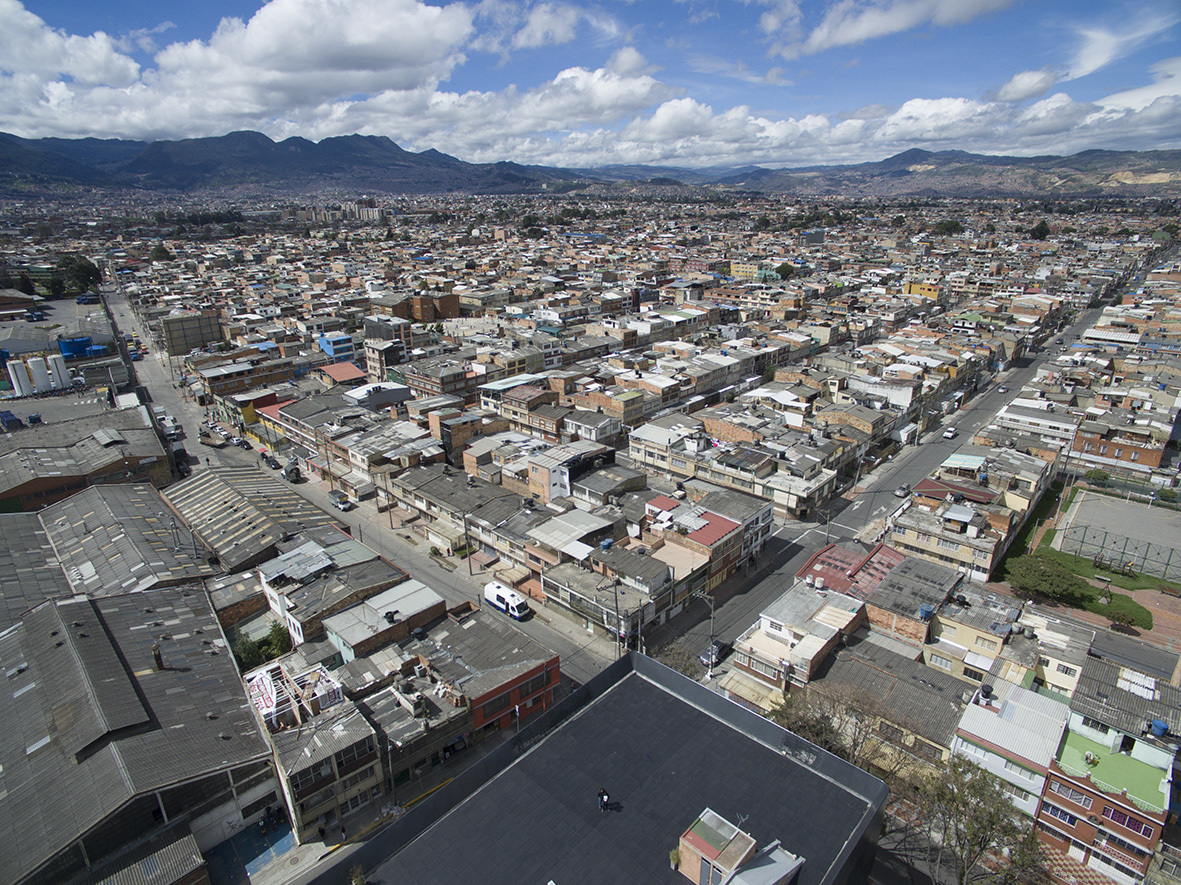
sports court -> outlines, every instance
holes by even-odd
[[[1088,558],[1097,558],[1110,567],[1177,580],[1181,579],[1181,512],[1142,501],[1132,501],[1080,489],[1060,526],[1051,545],[1056,549]]]

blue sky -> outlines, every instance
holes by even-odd
[[[0,0],[0,130],[27,137],[115,137],[151,140],[223,134],[238,129],[257,129],[277,140],[296,134],[313,140],[355,132],[388,136],[410,151],[434,148],[475,163],[501,160],[567,166],[640,163],[686,166],[757,164],[769,167],[874,161],[914,147],[998,154],[1067,154],[1090,149],[1181,149],[1181,5],[1175,0],[647,0],[587,2],[488,0],[434,4],[410,0],[220,0],[183,4],[117,0]]]

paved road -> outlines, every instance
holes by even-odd
[[[1056,357],[1062,349],[1052,344],[1058,337],[1068,342],[1091,326],[1101,310],[1097,308],[1084,311],[1075,322],[1050,339],[1051,345],[1041,353],[1018,362],[932,430],[923,435],[918,445],[909,446],[857,481],[860,490],[852,500],[838,499],[826,507],[815,522],[792,521],[781,527],[768,545],[756,572],[735,578],[738,590],[718,606],[714,613],[713,636],[731,643],[758,619],[758,614],[792,585],[795,573],[805,564],[810,556],[830,542],[857,546],[857,539],[874,520],[880,520],[902,503],[893,493],[901,485],[913,486],[937,469],[949,455],[961,447],[1035,376],[1039,368]],[[705,603],[697,603],[661,634],[665,642],[676,632],[690,649],[703,651],[708,647],[711,635],[709,609]],[[951,441],[942,437],[944,428],[955,426],[959,435]]]
[[[492,576],[477,570],[469,576],[467,564],[451,561],[455,570],[450,570],[429,554],[429,547],[407,530],[394,531],[385,514],[379,514],[372,502],[365,502],[347,512],[334,511],[328,497],[328,489],[318,482],[308,480],[294,485],[293,489],[349,527],[355,537],[432,588],[452,606],[467,601],[482,603],[482,587]],[[148,388],[153,404],[161,405],[184,426],[186,448],[196,461],[195,470],[221,466],[244,466],[264,470],[257,452],[230,446],[218,449],[197,444],[197,429],[205,417],[205,410],[193,401],[182,397],[170,375],[165,355],[153,352],[147,359],[134,363],[140,383]],[[580,683],[586,682],[615,659],[615,645],[605,638],[588,634],[584,628],[558,614],[543,608],[532,618],[516,626],[560,656],[563,673]],[[121,332],[135,331],[147,342],[146,330],[140,327],[121,292],[108,290],[108,303],[114,320]]]
[[[858,480],[859,492],[853,500],[839,499],[828,506],[818,522],[792,521],[780,527],[770,540],[755,569],[732,577],[725,600],[715,607],[711,634],[731,643],[756,620],[760,612],[791,586],[794,576],[812,554],[829,542],[853,544],[872,522],[882,518],[900,503],[893,490],[903,484],[911,486],[932,473],[950,454],[963,445],[1060,350],[1052,345],[1042,353],[1018,363],[921,439]],[[467,600],[479,602],[486,576],[468,576],[465,563],[452,571],[440,565],[408,531],[395,531],[370,502],[338,516],[370,546],[440,592],[451,605]],[[153,353],[149,359],[133,364],[154,400],[184,424],[190,454],[200,459],[197,469],[205,465],[258,465],[258,454],[231,447],[216,449],[196,445],[196,428],[204,418],[204,409],[179,395],[162,353]],[[586,634],[585,630],[559,613],[544,610],[521,629],[562,656],[564,671],[581,683],[597,673],[615,656],[612,642]],[[663,644],[677,634],[694,651],[707,649],[711,635],[710,611],[707,603],[699,602],[656,633],[656,644]],[[137,330],[143,340],[148,340],[119,291],[112,290],[107,300],[120,330]],[[299,492],[325,510],[331,510],[326,489],[314,481],[297,484]],[[1086,310],[1073,325],[1053,337],[1069,341],[1090,325],[1100,310]],[[960,432],[954,440],[943,439],[942,430],[954,425]]]

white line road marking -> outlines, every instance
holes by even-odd
[[[857,510],[864,502],[863,500],[859,500],[854,503],[849,509],[853,511]]]

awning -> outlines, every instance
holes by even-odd
[[[481,551],[476,551],[470,558],[472,562],[481,567],[486,567],[500,560],[498,556]]]
[[[579,561],[585,560],[594,549],[593,547],[578,541],[572,541],[560,548],[562,552]]]
[[[511,587],[529,578],[531,574],[527,569],[520,567],[510,567],[496,570],[496,577],[503,583]]]
[[[990,670],[996,658],[989,657],[969,650],[964,657],[964,663],[981,670],[986,673]]]
[[[737,699],[745,705],[749,705],[768,712],[783,700],[783,691],[777,687],[771,686],[743,673],[736,669],[732,669],[720,679],[718,685],[727,695]]]

